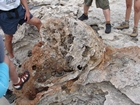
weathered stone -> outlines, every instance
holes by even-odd
[[[96,66],[100,64],[104,56],[105,47],[102,41],[90,26],[88,26],[84,23],[80,21],[77,21],[71,18],[53,18],[55,19],[50,19],[44,23],[40,31],[40,34],[43,42],[36,44],[32,50],[32,56],[27,60],[23,66],[24,66],[24,68],[28,69],[32,75],[31,78],[27,84],[25,84],[26,88],[26,89],[22,90],[22,94],[17,94],[20,95],[21,99],[17,99],[22,101],[23,97],[28,99],[26,100],[35,100],[36,97],[38,93],[36,90],[40,89],[40,87],[43,88],[40,92],[48,90],[44,88],[50,87],[49,88],[49,92],[52,86],[53,87],[62,84],[64,84],[72,80],[73,80],[71,86],[67,86],[65,87],[69,89],[65,92],[71,93],[71,91],[72,91],[70,87],[74,87],[73,88],[79,84],[82,85],[86,79],[89,72],[89,71],[93,70]],[[62,91],[64,88],[63,89],[59,88],[61,89],[55,91]],[[56,90],[51,90],[53,92]],[[28,101],[28,105],[30,105],[29,103]],[[45,96],[45,91],[44,94]]]
[[[46,53],[48,53],[47,57],[51,63],[43,63],[43,66],[40,66],[44,59],[36,53],[44,53],[44,49],[37,45],[32,49],[34,45],[41,41],[39,37],[39,33],[35,27],[30,25],[24,24],[18,28],[18,30],[14,36],[13,44],[14,50],[16,56],[22,63],[27,60],[28,60],[23,66],[25,68],[30,70],[32,76],[29,82],[23,87],[24,89],[20,91],[14,91],[19,97],[16,104],[23,105],[27,105],[29,104],[36,105],[37,102],[40,105],[48,105],[47,102],[53,105],[66,104],[77,104],[102,105],[140,105],[139,96],[139,85],[140,78],[139,64],[140,66],[139,57],[140,38],[139,34],[136,38],[132,38],[128,35],[132,32],[134,18],[133,17],[134,13],[132,9],[129,25],[130,23],[130,28],[125,30],[118,30],[114,28],[116,26],[124,20],[125,6],[125,1],[119,0],[110,0],[111,20],[112,30],[110,34],[104,34],[105,26],[105,20],[101,9],[96,8],[94,0],[89,10],[89,19],[83,22],[89,25],[93,25],[97,23],[98,27],[93,27],[97,29],[98,34],[103,40],[106,46],[111,45],[113,47],[106,48],[106,52],[103,54],[105,55],[101,63],[92,70],[87,67],[91,64],[83,68],[79,63],[76,70],[71,69],[65,70],[60,69],[64,65],[68,65],[72,62],[74,58],[79,59],[72,56],[68,56],[64,59],[61,59],[60,62],[66,62],[60,66],[60,63],[52,64],[56,60],[52,58],[50,60],[48,56],[50,53],[48,52],[53,50],[50,46],[42,44],[47,47]],[[36,17],[40,18],[43,23],[48,19],[52,20],[52,17],[57,17],[58,21],[62,17],[70,17],[76,21],[79,16],[83,13],[83,0],[56,0],[52,1],[40,0],[28,0],[29,5],[32,14]],[[69,34],[67,40],[68,45],[72,44],[74,39],[75,39],[72,34]],[[66,56],[67,52],[64,50],[69,48],[65,45],[64,47],[65,43],[61,45],[65,49],[61,51],[62,55]],[[54,71],[50,72],[50,67],[54,68],[55,64],[59,68],[58,70],[59,72]],[[89,50],[89,46],[85,46],[86,51],[81,55],[86,58],[87,52]],[[16,71],[21,72],[22,67]],[[36,62],[34,58],[36,54],[37,58]],[[0,29],[0,34],[4,35],[3,33]],[[55,44],[57,43],[54,39],[53,42]],[[128,47],[130,46],[139,46],[137,47]],[[28,53],[30,49],[33,52]],[[31,53],[34,52],[33,57],[32,57]],[[53,53],[54,55],[59,54],[57,53]],[[62,41],[65,42],[64,37]],[[82,90],[78,88],[84,88]],[[0,102],[2,105],[6,105],[4,104]],[[69,66],[72,68],[74,66]],[[45,41],[44,34],[43,36]],[[78,54],[78,56],[82,53]],[[58,60],[58,56],[56,59]],[[120,48],[122,49],[115,49]]]

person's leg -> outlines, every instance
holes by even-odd
[[[8,53],[11,59],[12,58],[14,57],[13,51],[12,44],[13,35],[11,35],[5,34],[5,46]]]
[[[140,0],[134,0],[134,26],[132,34],[129,36],[136,37],[138,34],[138,25],[140,14]]]
[[[9,71],[8,75],[10,75],[10,78],[12,82],[14,85],[15,89],[17,89],[17,90],[22,88],[23,84],[29,79],[29,74],[27,78],[27,73],[26,75],[24,71],[24,75],[23,75],[20,77],[18,77],[18,75],[16,71],[16,69],[13,63],[10,61],[9,57],[5,55],[4,61],[6,64],[7,66],[8,64]],[[11,105],[16,99],[17,98],[15,94],[12,93],[14,92],[8,89],[7,90],[7,91],[5,95],[4,96],[8,101]],[[18,83],[18,88],[15,87],[15,83],[17,85]]]
[[[22,74],[19,76],[18,75],[16,71],[16,69],[13,63],[14,62],[11,62],[9,58],[7,57],[9,56],[5,56],[4,62],[8,65],[9,69],[9,72],[10,78],[13,84],[15,89],[19,90],[22,89],[22,88],[25,82],[26,83],[30,77],[30,75],[28,71],[26,71]]]
[[[14,65],[10,60],[8,57],[9,56],[5,56],[4,62],[8,65],[9,69],[10,80],[11,79],[13,83],[13,84],[17,84],[18,82],[18,75],[16,71],[16,69]]]
[[[138,25],[140,14],[140,0],[134,0],[134,27],[138,27]]]
[[[107,34],[111,32],[111,28],[110,19],[110,10],[109,1],[107,0],[96,0],[96,4],[97,8],[101,8],[103,11],[104,16],[106,21],[106,26],[105,33],[107,33]]]
[[[10,78],[9,73],[9,68],[10,62],[11,62],[7,56],[4,56],[4,58],[3,62],[0,63],[0,70],[1,68],[0,73],[1,71],[0,76],[0,86],[1,84],[0,89],[0,97],[4,96],[10,104],[14,102],[16,98],[16,95],[14,94],[13,93],[9,88],[8,90],[9,84],[9,78],[10,80],[9,76]],[[17,82],[16,80],[15,82]]]
[[[103,13],[106,21],[106,26],[105,33],[107,33],[107,34],[111,32],[111,28],[110,19],[110,9],[105,9],[104,11],[103,9]]]
[[[84,12],[78,19],[82,21],[85,20],[89,19],[88,18],[88,11],[90,6],[87,6],[85,3],[84,6]]]
[[[11,61],[15,64],[14,65],[18,66],[19,68],[21,66],[19,62],[14,56],[12,43],[13,35],[5,34],[5,46]]]
[[[125,17],[125,21],[129,21],[131,12],[132,4],[132,0],[126,0],[126,10]]]
[[[107,0],[96,0],[96,6],[97,8],[101,8],[103,11],[104,16],[107,24],[108,22],[110,25],[110,10],[109,1]]]
[[[36,26],[36,27],[38,30],[39,32],[42,25],[42,23],[39,18],[33,17],[27,22],[26,23]],[[41,40],[42,43],[42,36],[40,34],[39,36]]]
[[[128,29],[129,27],[129,21],[132,7],[132,0],[126,0],[126,8],[125,17],[125,21],[123,22],[118,26],[115,28],[123,30],[124,29]]]
[[[85,3],[84,5],[84,13],[87,17],[88,15],[88,11],[90,6],[87,6]]]
[[[110,9],[105,9],[107,10],[103,10],[103,12],[106,22],[106,24],[110,24]]]
[[[78,19],[82,21],[85,20],[89,19],[88,18],[88,11],[91,5],[93,0],[84,0],[84,12]]]
[[[36,26],[39,31],[42,24],[40,20],[41,19],[35,18],[37,17],[33,17],[27,22],[26,23]]]

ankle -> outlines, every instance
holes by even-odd
[[[15,59],[14,55],[13,57],[9,57],[9,58],[12,62],[13,59]]]
[[[20,82],[20,78],[18,76],[18,79],[16,83],[13,84],[18,84]]]
[[[84,15],[88,16],[88,13],[84,13]]]
[[[129,24],[129,20],[125,20],[125,23]]]
[[[136,29],[139,27],[135,26],[133,27]]]
[[[106,24],[110,24],[110,21],[106,21]]]
[[[13,59],[15,57],[13,56],[9,56],[10,59]]]

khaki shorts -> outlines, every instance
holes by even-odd
[[[99,8],[103,9],[103,10],[111,8],[109,6],[109,1],[107,0],[96,0],[96,7]],[[84,0],[85,5],[87,6],[91,6],[92,5],[92,1],[94,0]]]

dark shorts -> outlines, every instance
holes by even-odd
[[[17,17],[16,13],[14,11],[10,11],[8,12],[12,17],[13,18],[9,18],[9,15],[8,17],[7,12],[2,11],[2,13],[0,10],[0,25],[5,34],[10,34],[11,35],[16,34],[14,33],[18,30],[17,29],[18,24],[22,25],[25,21],[26,23],[26,20],[24,20],[25,12],[25,10],[22,5],[21,5],[16,8],[16,9],[18,13],[19,16]],[[31,19],[33,17],[31,13],[30,16]]]
[[[96,0],[96,7],[99,8],[103,9],[103,10],[111,8],[109,6],[109,1],[107,0]],[[84,0],[85,5],[87,6],[91,6],[92,5],[92,1],[94,0]]]
[[[92,5],[92,1],[94,0],[84,0],[84,4],[87,6],[91,6]]]

